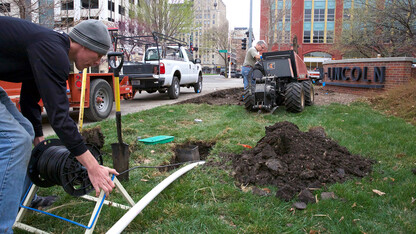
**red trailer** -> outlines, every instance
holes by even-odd
[[[84,106],[85,110],[85,118],[92,121],[99,121],[108,117],[111,112],[113,106],[114,96],[113,80],[115,79],[113,73],[87,73],[85,96]],[[70,74],[67,83],[67,96],[71,107],[75,110],[80,108],[82,77],[82,73],[77,74]],[[20,111],[20,93],[21,83],[15,83],[0,81],[0,86],[6,91],[8,95]],[[120,99],[131,99],[133,94],[131,85],[129,84],[128,77],[124,77],[120,83]],[[43,106],[42,100],[40,101],[41,108]]]

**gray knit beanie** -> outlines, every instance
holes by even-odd
[[[82,22],[77,25],[73,28],[69,34],[69,37],[74,41],[83,46],[87,47],[87,48],[100,54],[101,55],[106,55],[111,45],[111,39],[106,26],[100,21],[91,19]]]

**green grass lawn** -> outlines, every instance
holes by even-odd
[[[174,145],[195,141],[215,142],[208,158],[220,161],[220,153],[241,153],[244,149],[240,144],[255,145],[265,134],[265,127],[280,121],[289,121],[295,123],[303,132],[314,126],[323,126],[328,136],[347,148],[352,153],[376,160],[372,172],[368,177],[348,181],[342,184],[334,184],[313,192],[319,197],[320,192],[334,192],[338,198],[333,200],[320,200],[315,204],[308,204],[306,210],[291,210],[293,202],[284,202],[273,196],[278,188],[268,187],[272,191],[270,196],[258,196],[240,189],[229,172],[223,168],[203,166],[192,170],[174,182],[147,206],[125,230],[125,232],[174,233],[320,233],[416,233],[416,204],[412,201],[416,196],[416,177],[411,170],[416,167],[416,127],[396,117],[387,117],[364,103],[354,103],[350,105],[332,104],[328,106],[317,106],[307,107],[304,112],[297,114],[288,113],[283,109],[277,110],[275,114],[261,114],[246,112],[242,106],[218,106],[186,104],[164,106],[122,117],[123,140],[130,145],[131,151],[130,167],[141,165],[159,165],[169,163],[174,155]],[[74,198],[66,194],[61,187],[46,188],[39,189],[39,194],[44,195],[58,194],[59,199],[50,210],[54,213],[87,225],[94,206],[92,202]],[[160,172],[156,169],[137,169],[130,172],[130,181],[122,184],[136,202],[143,196],[173,172]],[[29,212],[25,222],[44,230],[55,233],[80,233],[86,231],[77,226],[40,214]],[[105,165],[112,166],[110,144],[117,142],[116,127],[114,119],[98,123],[107,139],[103,149]],[[95,230],[96,233],[104,233],[126,212],[122,210],[105,206],[102,211]],[[170,135],[176,137],[172,143],[153,145],[145,145],[137,141],[137,137],[145,138],[159,135]],[[120,195],[114,191],[108,200],[123,202]],[[382,196],[375,194],[374,189],[384,192]],[[193,119],[202,119],[202,123],[196,123]],[[24,233],[17,229],[15,233]]]

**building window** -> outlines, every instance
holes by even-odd
[[[114,12],[115,10],[115,6],[114,2],[110,1],[108,1],[108,10],[109,10]]]
[[[343,20],[350,20],[351,14],[350,13],[350,9],[346,9],[344,8],[343,16]]]
[[[92,19],[99,20],[99,17],[97,16],[88,16],[86,17],[82,17],[79,19],[84,20]]]
[[[97,0],[82,0],[81,3],[82,8],[94,9],[98,9],[99,7],[99,1]]]
[[[215,20],[213,20],[212,24],[215,24]]]
[[[314,21],[325,21],[325,9],[314,9]]]
[[[68,17],[70,18],[61,18],[61,20],[60,25],[56,25],[59,27],[72,27],[74,23],[74,18],[72,17]]]
[[[284,34],[284,43],[290,43],[290,31],[285,31]]]
[[[312,15],[311,13],[311,9],[305,9],[304,17],[304,21],[306,22],[310,22],[311,20]]]
[[[291,16],[290,11],[286,11],[285,16],[285,22],[290,22]]]
[[[73,0],[69,0],[65,2],[64,0],[61,4],[61,10],[73,10],[74,8],[74,2]]]
[[[315,30],[317,31],[313,31],[313,43],[324,43],[324,31],[322,30],[323,31],[319,30]]]
[[[124,7],[120,5],[119,6],[119,14],[121,15],[125,15],[125,7]]]
[[[311,41],[311,34],[310,36],[311,32],[312,31],[304,31],[304,40],[303,38],[304,43],[310,43]]]
[[[327,16],[327,21],[334,21],[335,17],[335,9],[328,9]]]
[[[10,7],[10,3],[0,3],[0,13],[4,13],[9,12],[11,11]]]
[[[327,31],[326,42],[327,43],[333,43],[334,41],[334,37],[333,39],[334,35],[334,31]]]

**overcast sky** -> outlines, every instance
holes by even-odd
[[[231,30],[235,27],[249,27],[250,11],[250,0],[222,0],[226,6],[227,12],[227,18],[229,22],[230,28]],[[252,0],[253,4],[253,13],[252,24],[254,35],[256,40],[259,40],[260,24],[260,4],[261,0]]]

